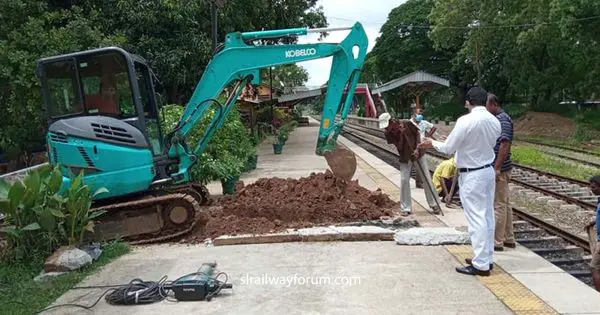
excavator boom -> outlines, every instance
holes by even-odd
[[[368,39],[361,24],[357,22],[353,27],[311,30],[306,28],[242,33],[231,33],[226,36],[224,48],[212,58],[185,109],[183,115],[175,128],[174,140],[169,151],[170,158],[183,157],[182,162],[179,166],[179,173],[174,175],[178,182],[187,182],[188,170],[196,160],[195,156],[203,152],[216,130],[218,130],[235,103],[244,86],[252,80],[255,84],[259,78],[259,70],[263,68],[312,60],[333,56],[331,69],[316,149],[316,154],[325,156],[333,172],[348,180],[353,176],[356,165],[346,165],[354,156],[336,148],[336,140],[346,119],[367,51]],[[348,35],[340,44],[330,43],[255,46],[248,42],[252,40],[276,38],[280,37],[341,30],[350,30]],[[187,152],[179,142],[191,132],[224,88],[234,82],[238,83],[225,104],[219,104],[218,110],[193,152]],[[344,156],[342,165],[334,165],[340,156]],[[338,114],[342,118],[338,121],[334,120]],[[346,93],[346,100],[341,99]],[[349,171],[341,171],[342,168]]]

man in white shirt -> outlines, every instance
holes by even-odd
[[[438,151],[450,155],[455,153],[456,164],[459,171],[460,198],[467,218],[468,229],[474,254],[473,259],[466,259],[467,267],[456,268],[456,272],[473,275],[489,276],[493,263],[495,218],[494,212],[495,171],[492,164],[495,158],[494,147],[501,134],[501,125],[497,118],[486,110],[485,106],[487,101],[487,92],[479,87],[473,87],[467,94],[465,107],[469,109],[470,113],[459,118],[454,128],[445,142],[441,142],[429,139],[422,142],[420,148],[434,148]]]

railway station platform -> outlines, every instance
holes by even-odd
[[[170,244],[137,246],[128,254],[107,265],[101,270],[83,281],[80,286],[104,285],[129,282],[133,278],[156,281],[166,274],[170,280],[197,269],[201,263],[216,261],[220,271],[227,273],[234,290],[226,290],[209,302],[160,302],[155,304],[123,307],[109,305],[101,300],[92,310],[94,314],[110,314],[122,312],[129,314],[326,314],[600,314],[600,294],[524,247],[495,254],[495,265],[490,277],[477,277],[459,274],[453,269],[464,264],[464,259],[472,257],[469,245],[425,246],[400,246],[393,241],[359,242],[295,242],[217,246]],[[328,170],[325,158],[314,155],[319,123],[311,118],[309,127],[298,127],[290,136],[281,155],[274,155],[271,143],[260,145],[257,168],[239,178],[247,184],[263,177],[297,178]],[[340,137],[339,142],[357,154],[358,167],[355,177],[361,186],[371,190],[380,188],[394,200],[399,200],[399,171],[345,138]],[[432,215],[422,207],[427,205],[423,189],[415,189],[415,182],[411,180],[414,216],[421,226],[467,228],[462,210],[444,208],[444,215]],[[105,289],[92,290],[71,290],[59,298],[53,305],[68,303],[91,305]],[[47,312],[47,314],[87,314],[91,311],[68,307]],[[212,194],[221,194],[221,183],[211,183],[208,188]]]

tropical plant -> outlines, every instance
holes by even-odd
[[[72,245],[82,242],[86,231],[93,232],[93,220],[105,212],[100,211],[94,212],[89,211],[93,196],[108,191],[104,188],[100,188],[92,195],[91,188],[82,182],[83,172],[70,182],[70,187],[64,192],[60,191],[63,177],[58,166],[51,168],[48,164],[37,169],[30,171],[23,180],[17,180],[10,184],[4,180],[0,180],[0,211],[6,214],[5,224],[0,229],[7,237],[11,259],[26,259],[36,253],[46,254],[60,245]]]
[[[239,112],[235,106],[226,117],[221,127],[215,131],[205,150],[198,156],[198,162],[190,169],[192,180],[205,184],[211,181],[226,180],[239,176],[246,168],[248,158],[256,154],[250,133],[242,122]],[[194,129],[186,140],[188,146],[194,148],[201,140],[213,117],[216,112],[216,108],[208,108],[200,122]],[[168,132],[172,130],[183,113],[183,106],[173,104],[163,107],[163,117],[162,124],[164,129]]]

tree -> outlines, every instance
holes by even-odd
[[[385,82],[417,70],[421,70],[441,76],[449,76],[450,62],[453,55],[451,50],[444,50],[436,51],[433,47],[433,43],[427,36],[429,22],[428,16],[436,1],[430,0],[409,0],[391,11],[386,22],[381,29],[381,35],[370,54],[369,61],[375,64],[376,73]]]
[[[308,80],[308,72],[302,67],[295,64],[287,64],[281,66],[275,67],[269,74],[269,68],[261,69],[261,80],[263,83],[270,84],[271,77],[272,75],[273,87],[276,88],[282,88],[284,93],[291,93],[293,87],[303,86]]]
[[[0,1],[0,149],[20,154],[31,148],[43,147],[46,125],[40,95],[39,82],[34,73],[36,60],[43,57],[112,45],[118,45],[147,59],[162,82],[162,92],[169,103],[185,103],[191,95],[213,53],[211,49],[211,25],[209,1],[187,0],[21,0],[21,1]],[[300,27],[322,27],[327,25],[322,9],[316,6],[316,0],[229,0],[219,14],[219,40],[223,40],[226,33],[237,31],[252,31],[264,29]],[[295,42],[296,38],[287,38],[279,41],[288,43]]]
[[[24,167],[27,153],[44,148],[44,134],[46,125],[38,78],[35,76],[36,60],[44,56],[56,55],[101,45],[108,45],[118,43],[118,38],[106,36],[94,26],[80,10],[51,9],[44,1],[28,0],[26,1],[1,1],[0,11],[9,13],[1,15],[0,28],[0,91],[0,148],[7,152],[12,159],[17,159],[17,167]]]

